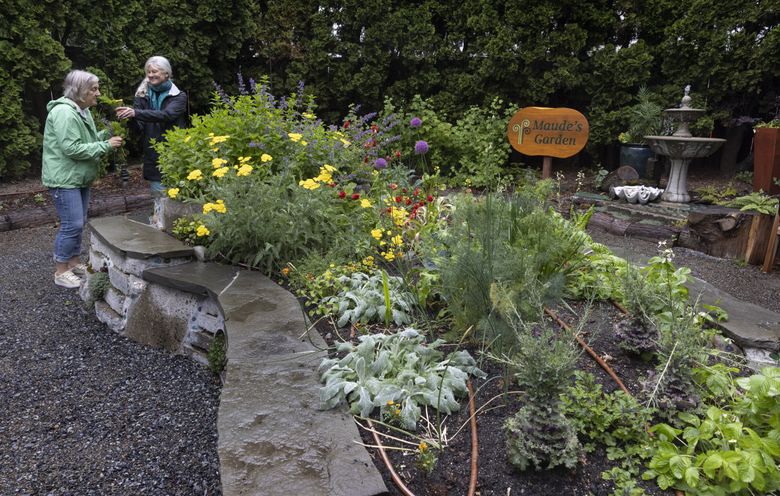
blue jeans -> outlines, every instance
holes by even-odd
[[[90,195],[90,190],[87,186],[83,188],[49,188],[57,212],[60,220],[60,228],[55,237],[54,250],[54,260],[58,263],[65,263],[80,254],[83,228],[86,222]]]

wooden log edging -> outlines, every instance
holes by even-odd
[[[152,206],[154,201],[150,193],[129,195],[121,194],[92,198],[89,210],[89,217],[96,217],[126,213],[140,208]],[[0,212],[0,232],[32,227],[38,227],[58,222],[58,216],[53,205],[10,211],[4,214]]]

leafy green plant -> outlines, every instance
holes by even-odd
[[[729,185],[723,188],[719,188],[709,185],[696,189],[695,192],[699,195],[702,202],[716,204],[721,204],[729,199],[736,196],[737,192],[732,183],[729,183]]]
[[[661,133],[663,125],[662,112],[662,107],[653,101],[651,92],[643,85],[639,90],[637,95],[638,103],[628,109],[628,130],[618,136],[621,143],[630,143],[645,144],[644,136],[651,135],[657,135]]]
[[[780,119],[773,119],[773,120],[765,122],[760,122],[754,125],[755,130],[756,129],[765,128],[780,128]]]
[[[337,307],[336,312],[339,316],[338,325],[342,327],[349,323],[368,323],[373,321],[384,320],[386,325],[390,319],[397,325],[409,324],[412,320],[412,313],[415,307],[416,299],[413,294],[405,289],[402,277],[392,276],[388,277],[384,271],[377,271],[370,275],[358,271],[348,276],[342,276],[337,279],[341,285],[346,285],[347,289],[334,296],[327,297],[322,300],[323,304],[329,307]]]
[[[403,428],[414,430],[421,414],[420,405],[427,405],[447,414],[459,410],[460,406],[455,397],[467,394],[466,380],[469,374],[484,378],[484,373],[477,368],[474,359],[465,351],[455,351],[446,356],[438,349],[445,343],[441,339],[426,345],[424,337],[418,331],[409,328],[398,333],[389,335],[376,334],[359,336],[360,344],[340,343],[336,350],[347,354],[342,358],[325,359],[321,365],[323,386],[320,392],[320,400],[325,408],[333,408],[344,400],[349,403],[353,414],[368,417],[376,407],[381,407],[391,401],[400,405]]]
[[[732,208],[737,208],[743,211],[755,211],[764,214],[771,215],[775,215],[778,205],[778,198],[769,196],[764,193],[759,191],[735,198],[730,201],[719,203],[725,206]]]
[[[653,416],[654,410],[641,405],[638,401],[619,390],[613,393],[606,394],[591,373],[575,371],[575,385],[569,387],[562,397],[563,412],[570,419],[586,452],[593,452],[598,445],[605,446],[608,459],[618,465],[601,474],[604,479],[613,481],[615,485],[614,495],[638,496],[644,494],[644,490],[636,486],[636,480],[639,476],[644,462],[649,459],[652,453],[648,446],[649,436],[644,427]]]
[[[651,353],[657,348],[658,336],[658,331],[651,319],[652,312],[658,307],[659,299],[655,292],[655,288],[648,280],[642,270],[627,263],[622,279],[622,302],[629,313],[628,317],[617,322],[613,328],[620,348],[630,353],[641,355]]]
[[[780,459],[780,442],[778,436],[780,405],[777,400],[780,393],[780,369],[771,367],[751,376],[735,379],[740,394],[720,394],[721,406],[708,406],[701,415],[682,412],[677,415],[677,426],[661,423],[651,429],[658,436],[653,446],[654,454],[642,478],[655,479],[661,489],[673,487],[689,494],[707,495],[744,494],[770,494],[780,489],[780,471],[777,466]],[[718,378],[707,384],[723,393],[734,392],[731,380],[724,380],[724,374],[717,374]]]
[[[202,224],[200,222],[191,217],[180,217],[173,222],[172,233],[175,238],[189,245],[193,245],[202,244],[204,241],[202,237],[197,234],[198,227]]]
[[[211,343],[208,350],[207,355],[210,370],[216,375],[220,374],[224,368],[227,362],[226,357],[226,341],[224,333],[218,333],[214,338]]]
[[[609,171],[601,166],[601,164],[597,164],[593,171],[593,176],[592,183],[594,188],[600,189],[604,182],[604,181],[609,173]]]
[[[305,298],[312,307],[309,311],[309,316],[320,315],[335,315],[338,310],[338,302],[326,303],[325,299],[338,294],[349,289],[349,280],[341,281],[342,276],[349,276],[356,272],[368,272],[376,269],[373,256],[368,256],[359,262],[347,262],[339,263],[339,258],[337,254],[330,253],[324,257],[319,254],[315,254],[304,257],[301,261],[291,266],[291,270],[287,272],[291,285],[298,296]]]

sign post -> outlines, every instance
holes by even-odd
[[[561,158],[568,158],[579,152],[587,143],[589,131],[589,124],[584,115],[574,109],[566,108],[527,107],[517,111],[510,121],[507,130],[507,136],[512,147],[519,152],[526,155],[543,156],[542,179],[551,177],[552,157]]]

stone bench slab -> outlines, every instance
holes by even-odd
[[[164,258],[172,258],[191,257],[195,254],[193,248],[186,245],[172,237],[150,226],[127,218],[123,216],[109,217],[91,219],[88,224],[94,234],[104,243],[123,253],[130,258],[144,259],[157,257]]]

